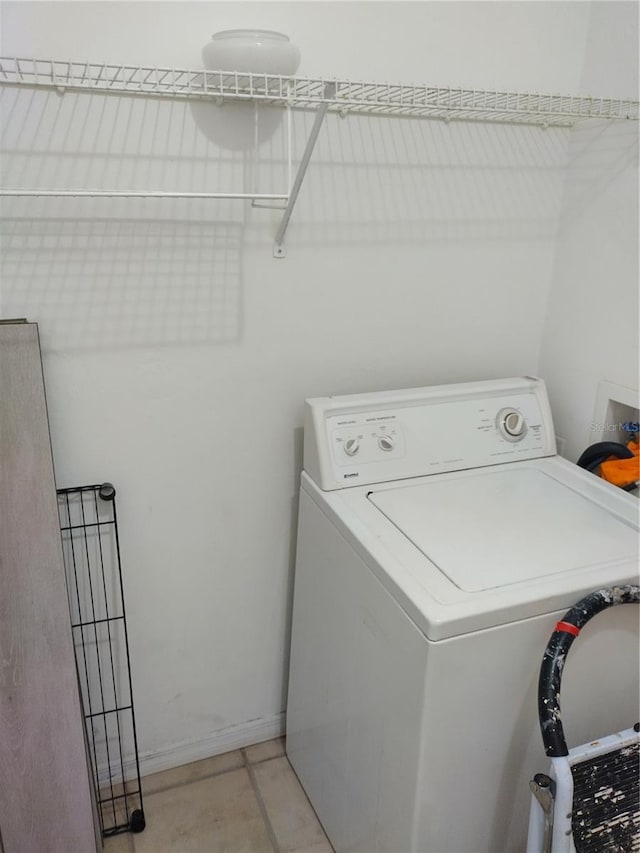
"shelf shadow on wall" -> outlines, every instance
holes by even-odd
[[[570,144],[566,186],[561,227],[563,231],[574,222],[582,217],[586,210],[598,202],[605,190],[630,168],[637,167],[640,138],[638,123],[633,121],[612,123],[601,121],[578,127],[574,130]]]
[[[288,238],[293,246],[413,245],[417,246],[488,242],[533,242],[553,240],[557,230],[571,131],[564,128],[466,122],[359,115],[348,115],[345,121],[332,113],[325,120],[292,220]],[[294,115],[295,150],[299,152],[308,134],[313,116],[304,112]],[[265,240],[260,223],[252,222],[250,242]]]
[[[242,337],[242,263],[243,225],[227,221],[184,221],[148,219],[70,218],[38,218],[4,217],[1,232],[3,293],[0,309],[3,316],[25,316],[40,323],[49,349],[64,350],[233,343]]]
[[[207,198],[80,198],[71,196],[64,198],[5,198],[1,239],[3,288],[0,312],[5,316],[26,316],[41,323],[45,348],[59,350],[188,345],[235,342],[242,337],[242,263],[248,202]],[[0,103],[6,120],[2,129],[2,185],[14,189],[114,192],[199,193],[230,193],[283,191],[284,172],[282,114],[248,107],[87,93],[6,89],[0,90]],[[262,174],[257,167],[256,144],[269,164]]]

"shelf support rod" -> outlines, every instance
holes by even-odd
[[[291,216],[315,146],[323,122],[331,102],[327,100],[321,103],[317,110],[312,128],[301,159],[296,176],[290,191],[281,222],[276,233],[273,249],[273,257],[279,259],[286,257],[286,250],[283,245],[284,240]],[[323,98],[330,99],[335,97],[336,84],[328,83],[324,85]]]
[[[50,190],[22,189],[0,189],[0,197],[45,197],[64,198],[68,197],[79,198],[172,198],[199,199],[228,199],[285,201],[290,197],[286,194],[268,193],[270,194],[218,192],[211,193],[189,192],[154,191],[133,191],[83,190],[79,189],[65,190],[58,189]]]

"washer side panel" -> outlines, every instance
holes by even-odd
[[[417,747],[421,725],[428,642],[305,491],[301,492],[287,725],[287,753],[336,851],[381,851],[413,849],[412,832],[419,757]]]

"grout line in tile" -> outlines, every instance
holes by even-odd
[[[268,813],[253,771],[252,765],[247,763],[246,767],[258,804],[260,811],[262,815],[266,830],[272,845],[274,853],[281,853],[281,849],[278,843],[276,835],[268,815]]]
[[[286,757],[286,752],[281,755],[269,756],[261,759],[250,762],[247,759],[247,766],[253,766],[262,764],[276,759],[277,758],[281,758]]]
[[[154,794],[164,792],[176,788],[176,789],[202,781],[206,779],[214,778],[234,771],[246,768],[248,764],[244,755],[244,750],[240,750],[243,754],[243,763],[235,767],[231,767],[223,770],[215,771],[206,774],[195,779],[187,779],[180,782],[169,784],[165,786],[159,787],[148,793],[144,792],[144,777],[141,778],[141,785],[143,796],[153,796]]]

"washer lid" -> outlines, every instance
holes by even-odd
[[[462,591],[477,592],[553,575],[602,563],[637,558],[638,535],[635,529],[603,508],[564,485],[553,477],[537,469],[522,468],[517,470],[501,470],[401,486],[369,493],[369,500],[444,574]]]

